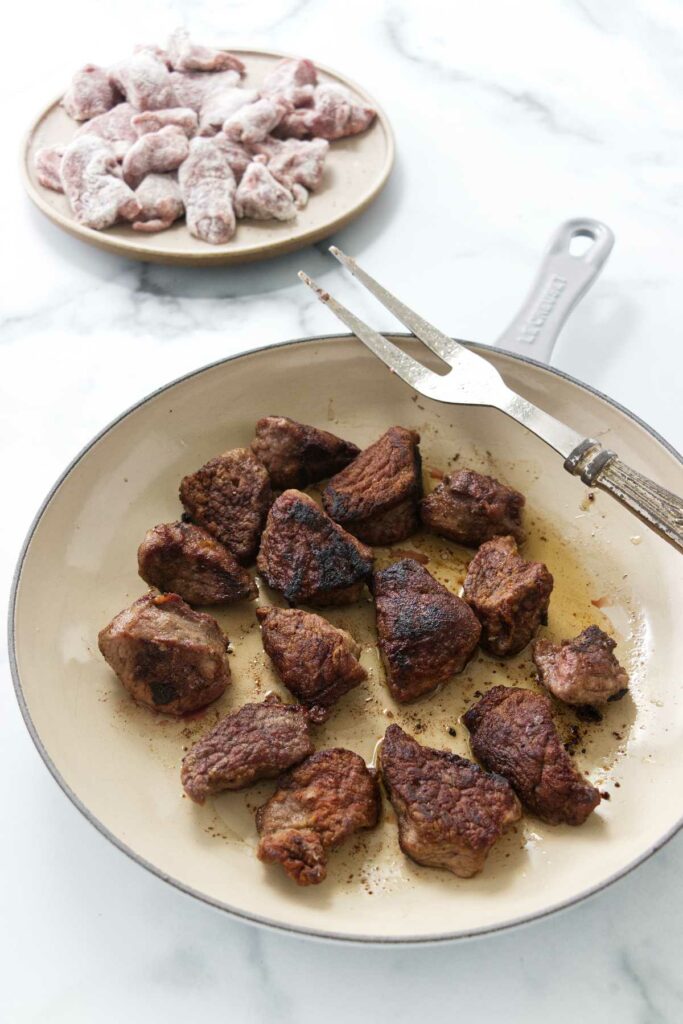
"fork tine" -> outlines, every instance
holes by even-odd
[[[431,379],[439,380],[438,376],[434,374],[383,336],[367,325],[313,281],[305,272],[299,271],[298,276],[339,319],[380,359],[403,380],[418,391],[429,395]]]
[[[331,246],[328,251],[359,280],[362,284],[420,340],[433,352],[446,363],[452,366],[455,358],[459,359],[469,354],[466,349],[457,342],[443,333],[408,307],[361,268],[355,260],[345,254],[337,246]]]

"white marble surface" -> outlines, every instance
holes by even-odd
[[[334,328],[326,313],[295,280],[300,265],[343,295],[351,289],[319,246],[293,256],[244,268],[194,272],[133,264],[98,253],[65,236],[33,210],[21,192],[15,154],[30,119],[84,60],[110,61],[136,41],[158,39],[183,20],[197,35],[311,55],[362,81],[387,109],[397,134],[398,163],[390,185],[365,217],[335,238],[432,319],[458,336],[492,341],[514,312],[551,230],[566,217],[583,213],[605,219],[618,240],[607,270],[561,336],[553,362],[631,407],[680,448],[683,297],[683,135],[680,130],[683,75],[683,13],[677,0],[492,0],[450,5],[434,0],[260,0],[152,0],[104,5],[68,0],[60,4],[16,5],[0,74],[6,106],[0,199],[3,233],[0,308],[0,444],[5,492],[0,562],[6,592],[20,543],[42,497],[66,462],[107,421],[146,392],[195,366],[251,347]],[[136,867],[91,828],[58,790],[33,748],[14,701],[4,649],[0,701],[2,840],[0,847],[0,1020],[15,1023],[219,1019],[240,1022],[464,1019],[639,1024],[682,1020],[683,837],[589,903],[520,930],[470,943],[414,950],[354,948],[313,943],[250,927],[192,901]],[[374,310],[375,324],[391,327],[387,314]]]

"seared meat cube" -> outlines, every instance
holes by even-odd
[[[347,467],[330,480],[323,494],[323,503],[328,514],[350,532],[366,543],[374,545],[389,545],[405,539],[418,529],[418,502],[422,494],[421,463],[419,448],[419,434],[399,426],[391,428],[376,442],[365,450]]]
[[[481,546],[469,565],[463,589],[464,598],[474,611],[482,625],[481,646],[490,653],[500,656],[513,655],[522,650],[530,641],[541,623],[546,621],[550,596],[553,586],[553,577],[543,563],[526,561],[519,556],[514,538],[510,536],[494,538]]]
[[[180,486],[180,499],[191,520],[208,531],[230,550],[241,564],[246,565],[254,560],[267,513],[272,501],[272,494],[268,474],[249,449],[242,448],[229,451],[209,461],[195,473],[184,478]]]
[[[273,487],[280,490],[291,488],[303,488],[343,469],[358,455],[360,450],[357,446],[323,430],[300,423],[286,417],[268,416],[259,420],[256,425],[256,434],[251,446],[253,453],[267,469]]]
[[[308,731],[308,716],[304,707],[282,703],[275,695],[270,695],[261,703],[249,703],[223,718],[193,746],[182,762],[181,781],[187,795],[198,804],[203,804],[207,796],[225,790],[241,789],[260,779],[273,777],[312,754],[314,750]]]
[[[423,524],[433,532],[465,546],[477,547],[484,542],[498,535],[512,535],[519,544],[526,538],[521,523],[521,515],[525,500],[522,494],[502,484],[494,478],[469,470],[462,470],[451,476],[446,476],[433,492],[423,499],[420,506],[420,515]]]
[[[194,611],[176,594],[157,595],[149,592],[119,614],[98,635],[98,646],[105,659],[135,700],[151,708],[173,715],[179,715],[202,708],[221,696],[231,681],[227,652],[229,641],[212,616]]]
[[[262,862],[281,863],[288,875],[301,886],[321,883],[326,876],[327,851],[336,847],[357,830],[374,827],[378,819],[380,807],[379,789],[375,775],[358,754],[341,747],[319,751],[281,777],[278,782],[278,789],[268,802],[258,810],[256,818],[257,828],[261,838],[257,853]]]
[[[295,609],[284,610],[273,607],[258,607],[256,614],[261,624],[263,645],[284,684],[302,704],[309,708],[311,719],[318,723],[325,721],[329,716],[333,704],[343,695],[367,678],[367,673],[359,663],[360,647],[348,632],[334,627],[319,615]]]
[[[504,776],[516,791],[523,804],[549,824],[581,825],[600,802],[600,792],[580,775],[563,745],[553,723],[550,700],[544,695],[520,688],[495,686],[465,713],[462,720],[470,732],[473,753],[488,769]]]
[[[406,702],[432,691],[463,669],[473,654],[479,640],[481,627],[475,615],[465,602],[445,588],[417,561],[406,558],[374,574],[373,590],[376,601],[378,644],[386,668],[388,688],[397,701]]]
[[[547,639],[536,640],[533,647],[533,658],[541,681],[555,697],[571,705],[602,704],[623,695],[629,683],[629,677],[614,655],[615,641],[596,625],[591,625],[576,637],[556,644]]]
[[[470,761],[452,753],[423,746],[396,725],[387,728],[380,752],[380,768],[387,792],[398,818],[399,844],[404,853],[421,865],[444,868],[461,878],[469,878],[481,871],[489,851],[510,825],[521,817],[521,806],[508,782],[500,776],[487,773]]]
[[[359,599],[363,586],[371,575],[373,556],[371,551],[336,524],[305,494],[296,490],[287,490],[275,500],[268,517],[257,560],[257,568],[269,586],[281,592],[291,604],[334,605],[350,604]]]
[[[237,561],[231,552],[201,527],[181,522],[157,525],[148,532],[138,550],[138,573],[146,582],[162,591],[171,591],[178,594],[188,603],[197,605],[226,604],[245,599],[254,599],[257,595],[257,588],[251,576]]]

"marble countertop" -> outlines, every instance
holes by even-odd
[[[168,0],[102,6],[69,0],[15,9],[13,39],[3,62],[4,150],[0,195],[4,233],[0,306],[0,446],[5,482],[4,521],[0,542],[3,602],[21,541],[43,496],[68,460],[109,420],[148,391],[206,362],[265,344],[335,329],[327,313],[295,279],[300,266],[342,295],[347,285],[321,245],[261,265],[194,271],[137,264],[100,253],[66,236],[34,210],[22,193],[15,154],[31,118],[85,60],[108,63],[138,41],[159,40],[182,21],[199,37],[311,55],[362,82],[387,110],[396,131],[398,160],[389,186],[363,218],[334,237],[429,318],[457,336],[492,342],[517,310],[550,232],[566,217],[595,216],[612,226],[618,241],[604,274],[563,331],[552,362],[630,407],[680,449],[682,441],[683,218],[681,104],[683,77],[683,19],[673,0],[526,0],[520,5],[497,0],[450,6],[434,0],[263,0],[259,3]],[[15,703],[3,648],[0,730],[5,768],[0,779],[4,823],[1,849],[0,1019],[15,1024],[225,1019],[237,1022],[394,1021],[469,1019],[637,1024],[680,1021],[683,1015],[680,951],[683,937],[683,835],[640,868],[589,902],[521,929],[466,943],[412,950],[342,947],[303,940],[247,926],[182,895],[129,861],[83,820],[48,775],[28,736]],[[375,311],[378,327],[393,327],[387,313]]]

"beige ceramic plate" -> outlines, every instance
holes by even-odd
[[[234,238],[224,245],[214,246],[192,237],[182,220],[166,231],[153,235],[141,234],[126,226],[119,226],[103,231],[96,231],[81,225],[75,220],[65,196],[44,188],[37,181],[34,166],[34,154],[39,147],[64,142],[74,134],[74,124],[56,100],[38,117],[27,137],[22,162],[22,176],[30,198],[51,220],[74,236],[109,251],[139,260],[180,265],[199,265],[241,263],[283,254],[313,243],[345,225],[362,213],[383,188],[393,165],[394,153],[393,135],[386,116],[366,92],[345,77],[318,64],[321,80],[342,83],[364,102],[378,110],[378,118],[363,135],[332,142],[326,162],[322,185],[292,222],[240,220]],[[263,51],[231,50],[242,58],[247,68],[246,85],[256,88],[275,63],[287,55]]]
[[[439,405],[417,397],[352,338],[340,337],[294,343],[227,360],[199,371],[148,397],[105,430],[71,465],[48,498],[30,533],[18,567],[11,625],[16,687],[24,715],[38,749],[61,786],[94,825],[137,861],[188,893],[254,921],[322,936],[388,942],[449,939],[504,928],[577,901],[623,874],[659,847],[678,828],[683,786],[683,711],[679,684],[683,634],[679,628],[683,559],[601,492],[591,502],[584,487],[562,469],[561,460],[537,439],[495,411]],[[577,763],[609,797],[582,828],[549,827],[529,816],[494,849],[481,875],[468,881],[410,863],[398,849],[395,820],[386,802],[380,826],[332,856],[327,882],[300,890],[278,869],[258,862],[252,810],[272,792],[272,783],[221,796],[200,809],[182,796],[179,764],[186,748],[221,715],[272,689],[283,693],[262,650],[252,602],[216,614],[234,644],[232,688],[202,718],[178,722],[135,706],[97,653],[97,631],[146,588],[136,574],[136,548],[148,527],[178,517],[177,481],[216,453],[250,441],[255,418],[274,411],[335,430],[364,447],[394,422],[417,428],[422,436],[426,487],[435,486],[430,470],[465,464],[493,473],[523,491],[528,498],[529,555],[546,560],[555,577],[548,632],[568,637],[594,621],[613,632],[633,681],[629,697],[609,706],[602,725],[584,725],[569,711],[560,718],[562,731],[574,741]],[[369,599],[354,608],[325,610],[332,622],[349,628],[361,642],[369,680],[342,700],[328,723],[315,731],[317,746],[348,745],[369,760],[390,720],[428,743],[467,755],[467,733],[458,720],[477,692],[499,682],[533,686],[529,652],[501,663],[481,655],[434,697],[400,708],[389,697],[375,648],[374,615]],[[673,451],[630,415],[566,376],[497,351],[483,350],[515,390],[583,432],[615,447],[626,461],[677,492],[683,491],[683,467]],[[461,583],[469,553],[445,541],[418,535],[400,546],[427,553],[431,572],[455,589]],[[278,600],[264,588],[259,601]]]

